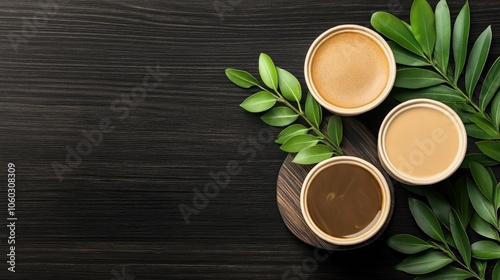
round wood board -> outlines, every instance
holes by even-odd
[[[381,231],[375,236],[369,240],[363,243],[351,246],[340,246],[329,243],[316,236],[308,227],[302,215],[300,207],[300,196],[302,184],[308,172],[312,169],[314,165],[298,165],[292,162],[294,155],[289,154],[285,160],[279,172],[277,183],[277,202],[280,213],[284,222],[290,231],[297,237],[304,242],[315,247],[322,248],[328,250],[344,250],[361,247],[370,243],[383,233],[383,231],[389,222],[394,208],[394,193],[392,180],[384,170],[379,162],[377,152],[377,141],[375,137],[362,123],[353,118],[343,118],[344,135],[343,140],[341,145],[345,155],[358,157],[364,159],[373,164],[384,174],[391,190],[391,208],[389,218]],[[328,119],[323,122],[321,129],[325,132]]]

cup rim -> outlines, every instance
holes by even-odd
[[[305,58],[304,69],[305,80],[308,88],[314,98],[326,109],[336,114],[344,116],[352,116],[361,114],[374,108],[381,104],[388,96],[394,84],[396,76],[396,64],[394,55],[388,43],[377,33],[371,29],[360,25],[352,24],[345,24],[343,25],[339,25],[329,29],[316,38],[310,47]],[[338,32],[346,30],[356,31],[369,37],[375,42],[376,42],[383,51],[389,63],[389,77],[383,91],[371,102],[360,107],[354,108],[345,108],[334,105],[326,101],[318,92],[312,81],[311,68],[311,62],[319,46],[326,40]]]
[[[391,210],[391,191],[386,179],[382,173],[372,164],[363,159],[350,156],[338,156],[321,162],[314,167],[307,175],[302,185],[300,199],[300,204],[302,215],[308,226],[318,237],[330,243],[343,246],[354,245],[362,243],[373,237],[382,230],[388,220]],[[341,238],[332,236],[326,233],[322,230],[313,222],[306,204],[307,196],[307,192],[310,186],[310,182],[324,169],[342,163],[346,163],[355,165],[363,168],[372,174],[376,178],[380,188],[382,196],[382,207],[380,216],[375,224],[366,232],[358,236],[351,238]]]
[[[464,126],[458,114],[445,104],[441,102],[425,98],[414,99],[409,100],[400,104],[391,110],[384,119],[380,128],[378,138],[378,155],[383,167],[390,176],[403,183],[411,185],[429,185],[437,183],[449,177],[459,168],[465,157],[467,146],[467,134]],[[432,108],[444,114],[451,119],[459,135],[459,144],[458,151],[451,165],[443,171],[430,177],[424,177],[410,176],[401,172],[393,165],[388,156],[385,142],[387,131],[391,123],[397,116],[406,111],[414,108]]]

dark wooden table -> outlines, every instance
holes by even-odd
[[[370,246],[354,251],[333,253],[328,259],[315,261],[315,249],[301,242],[285,228],[277,209],[275,187],[278,171],[285,156],[274,142],[265,141],[267,128],[257,116],[245,112],[238,105],[250,92],[235,87],[227,81],[223,71],[227,66],[256,71],[259,52],[265,52],[272,56],[277,64],[296,74],[303,82],[303,61],[309,45],[321,32],[335,25],[349,23],[368,25],[371,13],[378,10],[388,10],[408,20],[411,0],[297,1],[227,0],[213,1],[144,1],[52,0],[34,1],[2,0],[0,4],[0,175],[6,179],[8,162],[16,165],[16,274],[7,271],[7,231],[5,225],[0,227],[0,279],[115,279],[119,280],[180,279],[413,279],[391,268],[404,257],[385,246],[385,241],[390,235],[402,232],[420,234],[407,209],[407,192],[396,187],[396,209],[391,223],[383,236]],[[471,1],[473,39],[490,23],[495,31],[490,59],[500,55],[500,7],[496,1]],[[180,205],[192,206],[195,195],[228,168],[232,171],[226,187],[206,201],[198,200],[204,208],[190,216],[188,225],[179,209]],[[395,103],[389,99],[378,109],[359,117],[375,134],[383,116]],[[1,224],[7,223],[7,181],[0,185]],[[454,18],[464,1],[449,1]]]

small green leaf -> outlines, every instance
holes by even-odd
[[[286,152],[293,153],[299,152],[300,151],[308,147],[314,146],[315,145],[319,142],[318,138],[310,134],[307,134],[303,135],[298,135],[291,138],[286,141],[280,148],[282,150]]]
[[[434,273],[427,275],[419,276],[414,279],[417,280],[463,280],[468,279],[474,277],[472,274],[465,270],[458,268],[450,266],[442,269]]]
[[[472,253],[473,257],[479,259],[484,260],[499,259],[500,257],[500,246],[495,242],[487,240],[483,240],[485,241],[479,241],[472,244]]]
[[[455,64],[455,73],[454,77],[456,82],[457,82],[464,68],[467,55],[468,42],[470,26],[470,10],[468,2],[466,2],[459,14],[455,22],[453,31],[452,40],[453,51]]]
[[[471,124],[465,124],[465,128],[468,136],[478,139],[485,140],[492,140],[496,138],[492,136],[487,133],[483,130],[477,125],[473,123],[469,123]]]
[[[433,71],[425,69],[419,68],[402,68],[397,71],[396,78],[394,86],[401,88],[416,89],[429,87],[441,84],[446,82],[440,75]]]
[[[499,164],[500,163],[496,161],[485,155],[481,153],[472,153],[466,155],[460,167],[461,168],[469,168],[469,167],[470,162],[477,162],[483,165],[484,166],[489,167],[494,166]]]
[[[457,107],[466,112],[475,114],[476,112],[476,110],[471,106],[465,102],[458,102],[456,103],[455,103]]]
[[[328,122],[328,128],[327,126],[328,135],[334,144],[338,147],[340,147],[341,141],[342,143],[343,133],[343,126],[341,117],[336,115],[332,115]]]
[[[405,189],[409,192],[420,196],[425,196],[425,192],[426,188],[425,186],[418,186],[402,184]]]
[[[261,91],[252,95],[243,101],[240,105],[244,109],[249,112],[256,113],[265,111],[273,107],[276,103],[276,98],[270,93],[265,91]]]
[[[438,64],[446,74],[448,68],[449,62],[450,51],[451,37],[451,25],[450,12],[446,0],[442,0],[437,4],[435,13],[436,35],[436,40],[435,51],[434,56]]]
[[[298,103],[301,101],[302,95],[302,91],[300,83],[297,78],[287,71],[278,67],[277,68],[278,78],[278,82],[280,90],[283,95],[286,99],[290,101],[294,101]]]
[[[470,243],[469,239],[465,230],[465,226],[461,223],[458,217],[454,211],[451,211],[449,216],[450,224],[450,230],[457,249],[468,267],[471,261],[471,250]]]
[[[401,263],[395,266],[395,269],[411,274],[418,275],[426,274],[437,270],[445,266],[453,261],[453,260],[441,253],[431,250],[415,256],[411,256],[406,259]]]
[[[500,125],[500,90],[499,90],[493,99],[491,107],[491,114],[493,122],[496,128],[499,129]]]
[[[278,88],[278,76],[276,68],[274,63],[270,57],[266,54],[265,53],[261,53],[259,59],[259,74],[265,85],[272,89],[277,90]]]
[[[477,214],[486,221],[495,227],[497,224],[496,215],[494,207],[490,201],[484,196],[472,180],[467,179],[467,183],[469,195],[471,201],[474,209],[475,209]]]
[[[329,158],[333,156],[333,150],[329,147],[325,145],[319,144],[318,145],[306,148],[298,153],[294,159],[293,162],[299,164],[313,164],[318,163]]]
[[[399,19],[393,15],[389,13],[385,12],[377,12],[372,15],[371,20],[371,24],[377,31],[406,49],[418,55],[423,56],[423,52],[420,46],[412,33],[407,27],[404,22]]]
[[[444,235],[441,227],[438,220],[434,214],[429,208],[429,207],[422,202],[418,200],[413,198],[409,198],[409,204],[410,210],[415,220],[418,225],[427,235],[436,240],[440,241],[444,241]]]
[[[423,58],[412,53],[412,52],[408,51],[402,47],[398,44],[392,41],[389,41],[388,43],[395,57],[396,63],[403,65],[410,66],[430,66],[430,64]]]
[[[476,142],[476,144],[480,150],[482,152],[489,157],[493,159],[498,162],[500,162],[500,142],[494,141],[479,141],[481,142]]]
[[[489,52],[491,44],[492,36],[492,31],[490,25],[478,38],[475,43],[473,47],[469,56],[467,65],[466,69],[465,78],[466,91],[470,98],[473,95],[474,91],[487,59]]]
[[[491,225],[482,219],[479,215],[475,214],[474,214],[470,222],[470,224],[473,230],[480,235],[494,240],[500,240],[499,232]]]
[[[478,126],[486,133],[491,136],[495,139],[500,139],[500,133],[490,121],[478,116],[474,115],[469,118],[469,119]]]
[[[286,142],[286,141],[294,136],[307,134],[309,130],[309,129],[304,126],[301,124],[294,124],[290,126],[281,131],[279,135],[278,134],[278,138],[275,142],[279,144],[282,144]]]
[[[476,260],[475,263],[477,268],[479,272],[479,276],[483,278],[484,279],[486,272],[487,267],[487,263],[486,261],[482,261]]]
[[[426,98],[431,99],[442,102],[461,102],[466,101],[464,97],[460,95],[456,91],[449,87],[444,85],[440,85],[432,87],[421,89],[414,90],[408,89],[394,89],[391,93],[394,98],[401,102],[402,102],[417,98]]]
[[[406,254],[415,254],[426,250],[434,247],[433,245],[412,235],[406,234],[400,234],[392,236],[388,239],[387,244],[388,246],[397,251]]]
[[[479,98],[480,104],[481,111],[485,111],[487,107],[499,89],[500,87],[500,57],[498,57],[488,72],[484,81]]]
[[[497,261],[492,273],[492,278],[490,279],[500,279],[500,259],[498,260]]]
[[[298,116],[293,110],[287,107],[282,106],[280,107],[276,107],[272,109],[261,117],[262,120],[267,124],[272,126],[281,127],[286,126],[292,123],[296,120],[297,120]]]
[[[242,88],[250,88],[254,86],[258,86],[260,84],[259,83],[256,78],[255,78],[249,73],[245,71],[229,68],[225,70],[225,73],[229,80],[235,84],[236,85]]]
[[[441,101],[444,103],[455,111],[459,116],[461,120],[464,124],[471,123],[471,122],[469,119],[469,118],[472,114],[465,111],[464,111],[457,106],[458,102],[457,103],[453,103],[445,102]]]
[[[474,162],[470,162],[470,169],[474,180],[476,184],[479,188],[482,193],[489,201],[493,201],[493,192],[494,186],[496,182],[493,181],[490,175],[490,171],[488,171],[486,167],[485,167],[479,163]]]
[[[426,189],[425,194],[430,205],[432,210],[435,214],[441,223],[448,229],[450,229],[450,223],[449,216],[452,210],[451,204],[449,202],[444,196],[444,195],[437,191],[433,189]]]
[[[432,57],[434,49],[436,38],[436,33],[435,18],[434,13],[432,9],[427,0],[414,0],[411,8],[410,19],[412,30],[415,38],[419,44],[422,48],[424,52],[428,57]]]
[[[316,101],[310,93],[308,93],[306,98],[305,109],[305,115],[308,120],[317,128],[318,128],[322,121],[322,109],[318,102]]]
[[[466,179],[468,178],[464,176],[459,176],[454,186],[448,179],[447,183],[447,187],[448,193],[451,203],[453,207],[456,211],[460,219],[461,223],[465,226],[467,226],[472,215],[473,210],[470,202],[467,184]]]
[[[500,210],[500,182],[496,185],[495,189],[494,202],[495,209],[498,211],[499,208]]]

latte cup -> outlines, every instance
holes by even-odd
[[[385,177],[375,166],[363,159],[349,156],[339,156],[324,161],[318,164],[309,172],[304,181],[301,189],[300,202],[301,211],[307,225],[318,237],[332,244],[341,246],[364,245],[378,237],[390,220],[392,199],[389,185]]]
[[[339,25],[328,30],[319,36],[310,47],[305,59],[304,70],[306,83],[313,97],[325,108],[335,114],[346,116],[358,115],[374,108],[384,101],[393,87],[396,75],[396,62],[391,49],[385,40],[373,30],[359,25]]]

